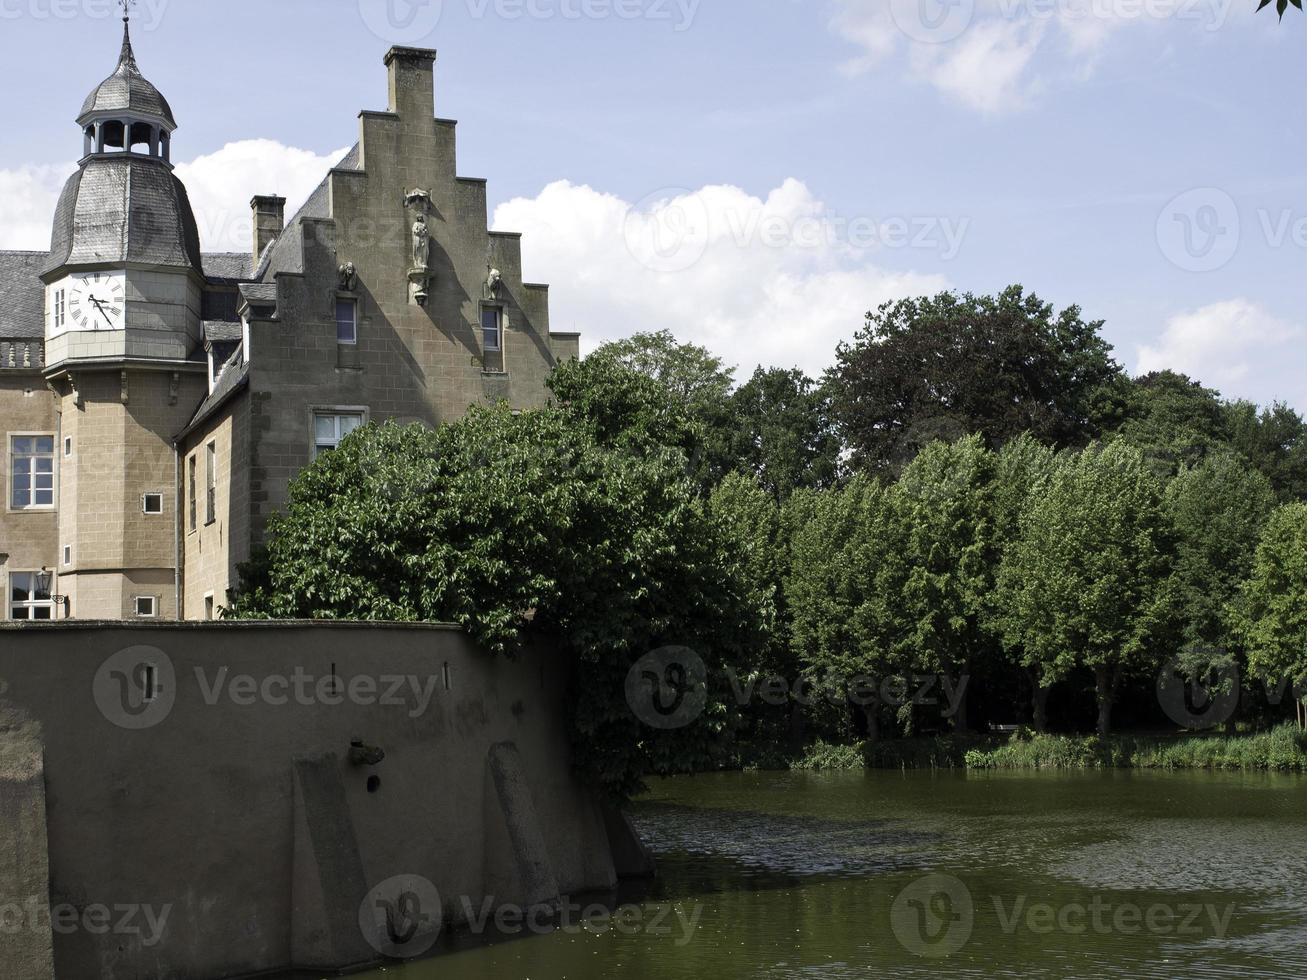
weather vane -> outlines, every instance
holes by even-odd
[[[137,0],[117,0],[118,4],[122,7],[124,14],[123,20],[126,22],[130,20],[130,10],[135,4]]]

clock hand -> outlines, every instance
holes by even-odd
[[[111,321],[106,311],[103,303],[99,300],[92,297],[91,299],[91,303],[98,308],[107,325],[111,325]]]

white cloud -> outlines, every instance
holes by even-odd
[[[790,179],[762,200],[730,185],[655,194],[635,207],[614,195],[564,181],[548,185],[536,198],[509,200],[494,211],[494,229],[522,232],[526,278],[551,282],[551,322],[554,330],[581,330],[587,352],[602,342],[645,331],[669,328],[680,340],[704,345],[749,373],[755,365],[798,366],[815,375],[831,364],[836,342],[850,338],[868,311],[886,300],[948,288],[943,276],[887,272],[871,262],[883,248],[915,245],[947,255],[959,242],[966,228],[944,223],[929,230],[927,217],[910,222],[907,235],[893,221],[847,220],[831,212],[800,181]]]
[[[251,248],[252,220],[249,204],[254,195],[277,195],[287,198],[288,219],[348,151],[344,148],[324,155],[284,145],[273,140],[257,139],[229,143],[216,152],[177,166],[176,173],[187,187],[205,251],[246,251]]]
[[[257,194],[280,194],[288,199],[288,218],[347,151],[343,149],[324,156],[269,140],[248,140],[230,143],[214,153],[177,165],[176,172],[187,187],[205,251],[247,251],[251,246],[250,199]],[[0,198],[5,210],[5,220],[0,223],[0,248],[42,250],[49,248],[51,224],[59,193],[76,164],[58,165],[26,165],[13,169],[0,169]]]
[[[1279,319],[1258,304],[1246,299],[1233,299],[1175,315],[1167,323],[1157,343],[1138,347],[1137,371],[1141,374],[1168,368],[1184,373],[1232,398],[1242,397],[1263,403],[1276,397],[1291,397],[1296,393],[1289,389],[1268,390],[1281,380],[1291,385],[1301,385],[1301,378],[1286,375],[1286,367],[1297,364],[1305,330]]]
[[[70,163],[63,165],[27,165],[12,169],[0,169],[0,201],[3,205],[4,220],[0,222],[0,249],[43,251],[50,247],[52,221],[59,194],[68,177],[77,167]]]
[[[1175,24],[1210,34],[1223,27],[1232,9],[1232,0],[833,0],[832,30],[862,50],[842,66],[847,74],[861,74],[903,53],[912,76],[967,107],[991,116],[1026,108],[1050,84],[1087,80],[1112,39],[1131,26]]]

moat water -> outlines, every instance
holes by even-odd
[[[658,881],[586,902],[550,928],[443,937],[436,957],[365,974],[375,980],[605,980],[617,977],[698,980],[915,977],[990,978],[1307,978],[1307,782],[1299,777],[1194,773],[872,773],[825,774],[723,774],[659,781],[635,807],[636,821],[660,858]]]

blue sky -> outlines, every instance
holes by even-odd
[[[437,47],[437,114],[459,120],[460,172],[489,178],[494,225],[524,232],[528,277],[553,283],[554,329],[581,329],[590,343],[664,326],[750,370],[760,361],[820,371],[875,303],[941,287],[991,292],[1018,281],[1058,305],[1077,303],[1098,319],[1129,370],[1175,365],[1234,396],[1306,406],[1307,170],[1296,104],[1307,34],[1307,16],[1254,15],[1255,0],[452,0],[409,7],[406,0],[141,0],[133,16],[141,69],[167,94],[181,123],[174,149],[210,248],[237,247],[248,238],[245,210],[252,193],[277,191],[302,200],[338,152],[356,140],[358,109],[385,108],[384,52],[393,42]],[[86,93],[113,68],[119,39],[111,4],[101,0],[0,0],[0,50],[10,78],[29,80],[3,103],[0,193],[10,219],[0,227],[0,247],[44,247],[55,193],[81,149],[73,119]]]

